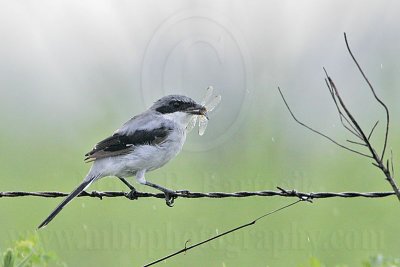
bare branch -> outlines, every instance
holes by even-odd
[[[350,143],[351,143],[362,146],[366,146],[366,144],[364,143],[362,143],[354,141],[347,139],[346,141]]]
[[[359,134],[351,129],[344,123],[343,118],[344,118],[346,122],[348,122],[347,118],[342,114],[339,114],[340,120],[342,124],[342,126],[346,129],[352,134],[359,139],[362,140],[362,139]],[[353,125],[349,123],[347,124],[349,124],[352,129],[353,127]]]
[[[391,150],[391,167],[392,175],[395,176],[394,165],[393,156],[393,152],[391,148],[390,152]]]
[[[339,116],[342,126],[359,139],[362,140],[362,138],[360,134],[354,126],[349,120],[342,112],[341,109],[336,100],[336,97],[334,91],[330,85],[328,81],[328,79],[324,79],[330,93],[332,100],[333,100]],[[323,68],[324,71],[327,77],[329,77],[325,68]],[[343,118],[347,123],[352,129],[351,129],[344,123]]]
[[[329,75],[325,68],[324,69],[326,76],[325,81],[332,99],[336,107],[341,122],[344,128],[348,130],[352,134],[362,141],[360,142],[349,140],[347,142],[367,147],[370,153],[370,155],[363,153],[341,144],[333,139],[298,120],[290,108],[280,88],[278,87],[279,92],[288,110],[295,121],[307,129],[324,137],[335,144],[347,150],[374,160],[372,164],[381,170],[384,174],[386,179],[390,184],[400,202],[400,191],[393,177],[394,170],[392,158],[391,160],[391,166],[389,158],[385,161],[384,156],[387,145],[389,128],[390,123],[389,116],[389,112],[387,107],[376,94],[374,89],[355,58],[350,48],[347,38],[346,33],[344,33],[344,37],[347,49],[362,76],[369,86],[370,89],[374,96],[375,100],[383,106],[386,112],[386,128],[383,149],[380,157],[371,143],[370,139],[379,122],[376,122],[367,136],[362,128],[345,104],[335,84]]]
[[[368,136],[368,140],[370,140],[371,136],[372,136],[373,132],[378,124],[380,122],[378,121],[377,121],[372,128]]]
[[[360,136],[362,140],[367,139],[363,137],[365,136],[365,135],[362,130],[358,123],[348,109],[344,103],[344,102],[339,93],[336,86],[333,81],[330,77],[326,71],[325,70],[326,76],[327,74],[326,79],[327,79],[329,84],[332,89],[335,96],[334,98],[336,98],[339,102],[340,107],[342,108],[347,116],[351,122],[351,125],[353,125],[355,129]]]
[[[388,169],[390,169],[389,160],[388,158],[386,161],[386,169],[390,170]]]
[[[335,144],[340,147],[352,152],[368,158],[372,158],[371,156],[355,150],[339,143],[330,137],[312,128],[304,123],[300,121],[299,121],[290,108],[279,86],[278,88],[279,92],[288,110],[295,121],[302,126],[315,133],[321,136]]]
[[[386,105],[377,95],[372,85],[364,73],[361,67],[353,54],[351,50],[348,42],[346,33],[344,33],[344,37],[347,49],[349,53],[357,67],[364,79],[367,83],[375,98],[383,107],[385,109],[386,115],[386,127],[385,134],[384,143],[381,156],[381,159],[383,159],[387,145],[388,136],[389,132],[389,111]]]
[[[378,158],[375,151],[372,146],[369,142],[364,132],[361,127],[346,106],[338,91],[336,86],[332,79],[328,75],[327,77],[328,81],[334,92],[338,100],[340,105],[343,109],[346,115],[347,115],[354,126],[360,134],[362,139],[365,143],[370,151],[372,156],[368,156],[371,158],[374,158],[376,161]]]
[[[345,113],[349,118],[357,130],[361,135],[362,139],[365,143],[369,150],[374,161],[372,164],[380,169],[384,174],[387,180],[390,184],[396,194],[396,196],[400,202],[400,191],[389,170],[389,167],[384,165],[383,158],[378,155],[370,142],[368,137],[365,134],[361,127],[347,108],[339,94],[339,93],[332,79],[328,76],[327,78],[332,89],[333,89],[341,107],[342,107]],[[386,139],[385,141],[384,148],[386,147]],[[387,128],[388,130],[388,125]]]

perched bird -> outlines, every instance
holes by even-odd
[[[125,178],[135,176],[137,181],[141,184],[153,187],[164,192],[167,204],[172,206],[173,196],[176,192],[156,184],[150,182],[145,179],[145,173],[160,168],[177,155],[181,150],[186,138],[186,128],[190,120],[193,115],[207,115],[207,109],[190,98],[182,95],[170,95],[162,98],[155,102],[148,110],[134,117],[127,122],[111,136],[96,144],[92,150],[85,155],[87,162],[93,161],[93,165],[81,184],[66,197],[55,209],[37,228],[41,228],[45,226],[74,198],[87,188],[95,181],[103,177],[110,176],[116,176],[130,188],[133,193],[135,189]]]

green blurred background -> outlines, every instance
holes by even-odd
[[[381,121],[373,140],[378,148],[382,143],[384,112],[375,102],[345,49],[343,31],[347,32],[351,46],[382,99],[387,103],[392,115],[390,142],[396,164],[400,150],[399,134],[400,34],[398,30],[400,3],[396,1],[180,1],[0,1],[0,122],[0,191],[70,191],[82,180],[90,166],[83,163],[83,155],[98,141],[110,134],[130,117],[142,111],[158,98],[168,93],[182,93],[200,101],[208,85],[213,85],[224,100],[212,114],[206,134],[200,138],[194,130],[180,155],[166,166],[147,175],[148,180],[173,188],[207,192],[211,191],[274,190],[277,186],[304,191],[389,191],[390,187],[378,170],[367,160],[343,150],[297,125],[288,114],[277,92],[277,85],[282,87],[291,106],[298,116],[316,128],[342,142],[350,137],[341,127],[323,80],[323,65],[335,80],[347,104],[366,129],[370,129],[377,119]],[[278,197],[235,199],[178,199],[174,207],[169,209],[160,199],[143,199],[131,201],[121,198],[99,200],[86,198],[76,199],[46,228],[37,232],[45,250],[53,251],[69,266],[139,266],[182,248],[187,240],[192,244],[248,221],[294,200]],[[297,266],[314,256],[330,266],[338,264],[358,266],[371,256],[382,254],[389,257],[399,256],[399,204],[394,196],[383,199],[335,199],[316,200],[313,204],[301,203],[259,222],[254,226],[210,243],[160,264],[160,266]],[[35,232],[37,226],[61,200],[29,197],[0,199],[1,226],[0,231],[0,249],[1,253],[18,238]],[[106,178],[91,186],[90,190],[126,190],[121,182],[113,178]],[[140,190],[152,191],[139,185]]]

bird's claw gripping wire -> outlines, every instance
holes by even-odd
[[[163,191],[163,192],[165,196],[166,205],[169,207],[173,207],[174,206],[174,202],[175,200],[178,196],[177,197],[177,192],[175,191],[170,190],[167,190]]]
[[[133,200],[137,200],[138,198],[138,194],[136,193],[138,193],[135,188],[132,188],[130,192],[126,193],[126,195],[125,195],[128,199]]]

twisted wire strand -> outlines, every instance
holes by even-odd
[[[279,187],[279,191],[273,191],[269,190],[261,191],[243,191],[227,193],[228,192],[208,192],[204,193],[200,192],[178,191],[174,197],[191,198],[239,198],[256,196],[263,197],[270,197],[274,196],[287,197],[295,197],[303,199],[308,199],[331,198],[337,197],[342,198],[354,198],[358,197],[367,198],[381,198],[395,195],[395,192],[308,192],[299,192],[295,190],[286,190]],[[165,197],[163,193],[133,192],[111,191],[102,191],[104,192],[94,191],[88,192],[84,191],[78,197],[96,197],[102,199],[102,198],[125,197],[132,200],[140,198],[148,198],[150,197],[164,199]],[[6,198],[31,196],[40,197],[51,198],[64,197],[68,195],[68,193],[60,192],[34,192],[12,191],[0,192],[0,198]]]

